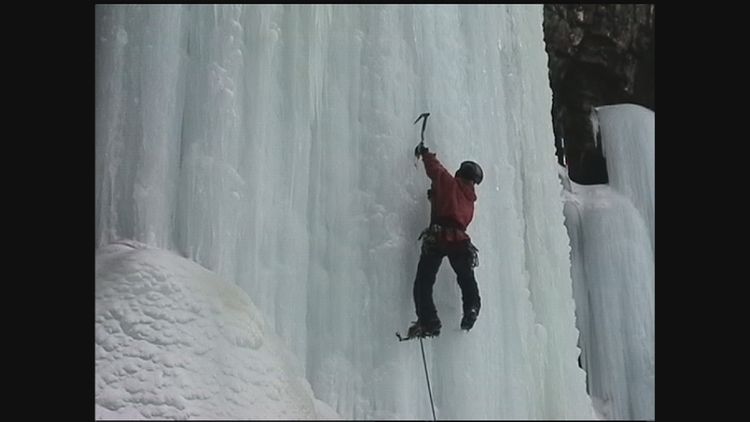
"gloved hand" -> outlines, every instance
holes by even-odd
[[[420,142],[416,148],[415,149],[415,156],[418,157],[425,153],[429,152],[429,150],[428,148],[424,146],[424,144]]]

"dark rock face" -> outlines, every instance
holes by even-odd
[[[575,4],[571,5],[547,4],[544,8],[544,34],[549,61],[549,75],[553,98],[552,114],[556,148],[559,162],[567,165],[571,179],[582,184],[607,183],[605,159],[601,156],[601,144],[596,142],[591,118],[593,107],[619,103],[635,103],[655,110],[654,95],[654,4]]]

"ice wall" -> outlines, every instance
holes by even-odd
[[[431,418],[418,343],[397,343],[393,332],[415,319],[411,291],[418,255],[417,236],[428,222],[427,177],[411,156],[420,129],[411,123],[421,112],[431,112],[425,141],[449,169],[470,158],[486,170],[470,232],[481,253],[477,275],[483,307],[475,328],[468,335],[459,331],[460,294],[447,261],[439,273],[434,296],[445,329],[442,336],[425,343],[438,418],[462,419],[588,418],[594,416],[578,357],[568,239],[564,228],[549,114],[551,101],[542,31],[542,6],[370,5],[96,6],[96,245],[130,237],[186,255],[246,290],[272,326],[299,359],[316,395],[348,419]]]
[[[566,225],[570,236],[572,272],[576,302],[577,323],[581,334],[581,363],[587,372],[589,390],[599,412],[608,419],[655,419],[655,331],[654,202],[654,113],[639,106],[625,104],[598,108],[597,112],[611,185],[582,186],[570,181],[563,171]]]
[[[610,187],[629,198],[645,219],[650,235],[653,250],[655,243],[655,113],[647,108],[633,104],[618,104],[607,106],[597,107],[596,112],[600,125],[603,142],[603,153],[606,159]]]

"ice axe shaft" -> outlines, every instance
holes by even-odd
[[[427,119],[430,114],[431,113],[423,113],[415,120],[414,124],[418,123],[420,119],[424,119],[423,121],[421,133],[421,143],[425,142],[424,141],[424,132],[426,127]]]
[[[423,113],[415,120],[414,124],[418,123],[420,119],[423,119],[423,121],[421,133],[421,141],[415,149],[415,156],[418,157],[420,148],[424,146],[424,132],[426,128],[427,119],[430,114],[431,113]]]

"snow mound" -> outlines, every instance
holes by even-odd
[[[172,253],[132,241],[122,241],[96,250],[95,263],[95,410],[97,419],[196,418],[257,419],[341,419],[327,404],[315,399],[309,383],[301,377],[299,367],[277,337],[265,327],[263,318],[246,293],[195,263]]]

